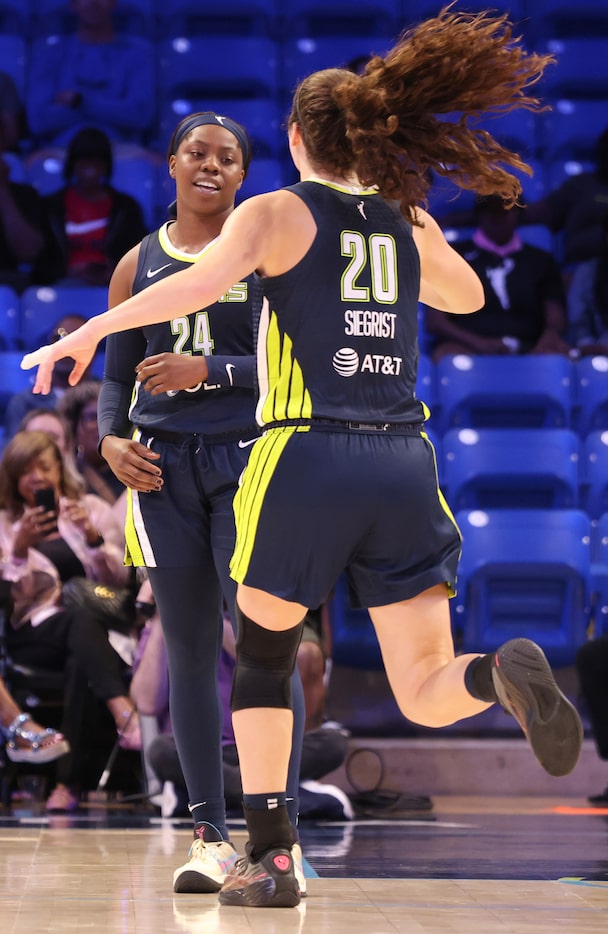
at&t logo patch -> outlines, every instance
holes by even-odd
[[[358,372],[360,364],[359,357],[356,351],[351,348],[342,348],[334,354],[332,362],[335,370],[341,377],[350,377],[354,375]]]

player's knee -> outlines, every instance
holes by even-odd
[[[302,633],[303,622],[287,630],[277,631],[265,629],[243,614],[237,605],[238,634],[237,643],[237,659],[232,688],[231,707],[233,711],[258,707],[291,708],[291,689],[290,682]]]

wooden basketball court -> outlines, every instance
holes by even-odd
[[[160,934],[166,932],[257,934],[324,934],[442,934],[454,931],[463,934],[605,934],[608,930],[608,810],[589,808],[584,798],[464,797],[435,797],[432,811],[397,820],[302,825],[301,837],[307,863],[308,895],[297,909],[248,909],[219,907],[216,896],[173,895],[171,884],[173,869],[184,861],[192,834],[188,822],[164,820],[143,808],[92,803],[73,816],[37,814],[34,808],[0,815],[0,924],[3,934],[113,932],[120,934]],[[242,851],[245,836],[241,822],[232,823],[234,844]]]

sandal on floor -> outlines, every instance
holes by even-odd
[[[66,785],[59,785],[54,788],[46,802],[46,810],[49,812],[72,812],[78,809],[79,805],[79,798]]]
[[[43,764],[53,761],[69,752],[70,748],[68,743],[59,732],[49,728],[40,731],[28,730],[23,729],[25,724],[34,722],[28,714],[19,714],[8,727],[2,729],[6,738],[6,753],[9,759],[14,762],[25,762],[33,764]]]

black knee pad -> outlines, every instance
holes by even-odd
[[[297,625],[287,630],[278,632],[266,629],[245,616],[237,605],[236,612],[238,626],[237,649],[237,661],[233,679],[231,697],[231,711],[261,707],[291,709],[292,704],[290,679],[293,672],[303,627],[303,620]]]

